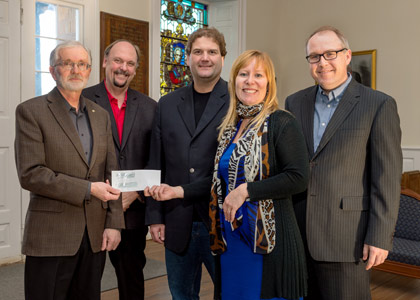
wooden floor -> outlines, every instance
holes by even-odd
[[[416,279],[392,274],[375,270],[373,270],[371,284],[372,300],[420,300],[420,279]],[[145,300],[169,300],[171,299],[166,276],[156,278],[145,281]],[[203,270],[202,285],[200,295],[200,300],[212,300],[213,290],[213,286],[210,278],[206,270]],[[146,248],[146,257],[154,259],[164,261],[164,247],[148,240]],[[118,300],[118,289],[113,290],[102,293],[101,300]]]

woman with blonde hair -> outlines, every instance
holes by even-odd
[[[293,209],[291,195],[305,190],[308,179],[308,158],[304,139],[299,126],[295,119],[290,113],[279,109],[274,67],[270,58],[266,53],[255,50],[247,50],[235,60],[231,71],[229,84],[230,98],[230,107],[220,127],[218,149],[216,154],[211,186],[211,196],[209,208],[211,248],[214,254],[220,255],[221,269],[221,288],[223,300],[236,299],[246,300],[269,299],[297,299],[306,295],[306,270],[304,250]],[[210,183],[204,182],[176,187],[163,185],[145,190],[157,200],[168,200],[174,198],[183,198],[187,200],[198,195],[205,195]]]

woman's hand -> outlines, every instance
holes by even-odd
[[[228,195],[225,199],[223,205],[223,209],[226,221],[230,222],[234,222],[236,212],[242,205],[249,196],[247,189],[247,183],[243,183],[228,194]]]
[[[173,187],[166,184],[162,184],[159,186],[146,187],[144,191],[145,196],[150,196],[154,198],[155,200],[159,201],[163,201],[170,200],[176,198],[184,198],[184,191],[182,187],[181,186],[177,186]]]

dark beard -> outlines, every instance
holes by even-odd
[[[124,88],[127,84],[128,80],[127,80],[122,84],[117,83],[115,79],[113,83],[114,85],[115,86],[119,88]]]

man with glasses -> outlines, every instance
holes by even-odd
[[[309,186],[306,192],[294,197],[295,211],[306,246],[308,260],[309,282],[308,299],[325,300],[335,299],[346,300],[360,300],[371,299],[370,290],[370,268],[384,262],[392,245],[392,239],[398,212],[400,188],[400,178],[402,170],[401,135],[396,103],[390,96],[357,83],[347,71],[351,58],[351,51],[347,40],[338,29],[328,26],[324,26],[315,31],[306,42],[307,59],[311,75],[318,84],[289,96],[286,100],[286,109],[292,112],[301,124],[307,144],[311,170]]]
[[[51,53],[49,70],[57,85],[49,94],[31,99],[19,105],[16,110],[16,124],[15,157],[19,179],[23,188],[30,191],[30,200],[25,223],[22,247],[22,253],[26,255],[25,272],[25,298],[32,300],[77,299],[100,300],[100,283],[105,261],[105,250],[111,251],[117,247],[120,240],[120,229],[124,227],[120,191],[109,186],[111,171],[117,168],[111,130],[111,123],[107,112],[81,95],[82,89],[86,86],[91,70],[91,59],[89,51],[79,42],[67,42],[57,46]]]
[[[88,88],[83,91],[83,95],[107,110],[111,119],[111,125],[117,161],[121,170],[144,169],[149,157],[150,138],[156,103],[153,99],[128,87],[134,77],[140,60],[140,51],[138,46],[127,40],[116,40],[105,49],[103,65],[105,72],[105,80],[97,85]],[[121,242],[116,250],[108,253],[118,279],[119,299],[130,300],[144,299],[144,282],[143,271],[146,261],[144,253],[146,242],[147,226],[145,226],[145,208],[144,197],[141,192],[122,192],[122,202],[126,227],[121,232]]]

